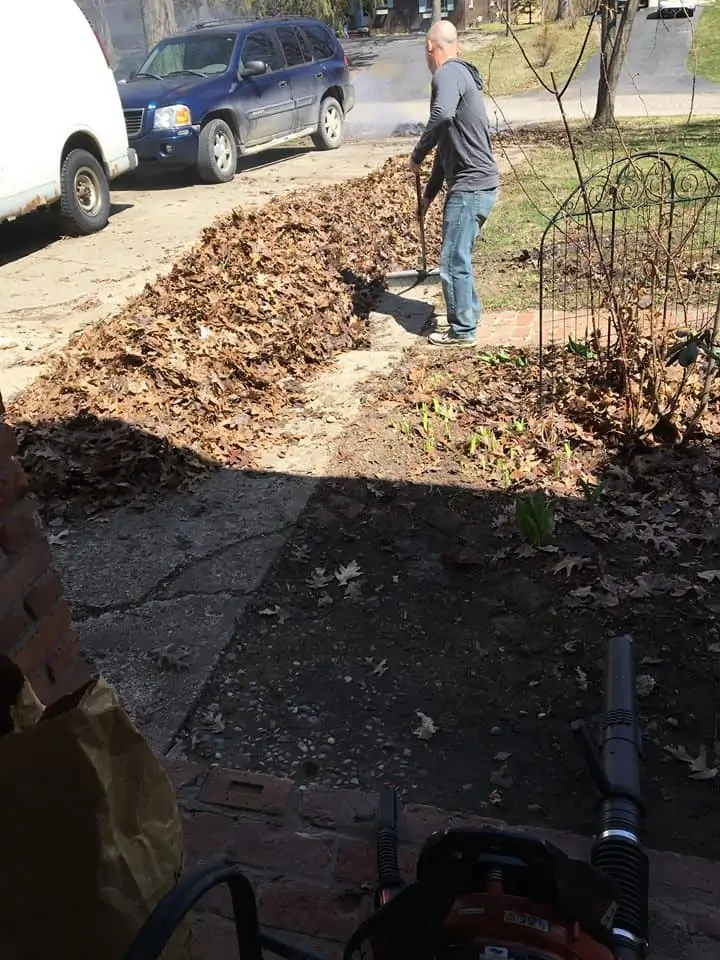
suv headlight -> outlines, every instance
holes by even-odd
[[[157,108],[155,112],[153,127],[157,130],[168,130],[191,125],[191,113],[187,106],[179,104]]]

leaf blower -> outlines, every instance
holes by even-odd
[[[344,948],[344,960],[644,960],[647,954],[649,866],[642,844],[645,815],[640,793],[641,738],[636,707],[632,638],[623,635],[610,641],[607,660],[605,706],[598,737],[580,720],[571,726],[600,794],[597,835],[588,861],[571,858],[557,847],[528,833],[490,828],[448,829],[430,835],[418,857],[415,881],[404,885],[398,866],[399,801],[396,791],[390,786],[380,792],[377,827],[378,880],[374,913],[361,924]],[[197,869],[164,898],[148,921],[124,960],[156,960],[181,919],[208,889],[220,882],[230,885],[241,960],[260,960],[268,951],[288,960],[321,960],[260,930],[252,888],[237,866],[213,863]]]

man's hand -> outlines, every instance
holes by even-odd
[[[416,164],[413,160],[411,156],[408,162],[408,167],[411,172],[415,173],[419,172],[421,168],[421,164]]]

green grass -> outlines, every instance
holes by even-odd
[[[491,36],[478,48],[472,50],[472,41],[466,42],[464,54],[480,71],[489,93],[493,96],[512,95],[535,89],[540,89],[540,85],[522,56],[514,38],[505,36],[503,24],[487,24],[488,29],[473,32],[481,35],[488,32]],[[514,30],[530,61],[546,83],[551,84],[550,74],[553,73],[558,84],[562,85],[569,75],[580,51],[587,29],[587,21],[581,20],[576,23],[548,23],[537,25],[518,25]],[[582,66],[598,48],[598,31],[593,27],[584,52]]]
[[[694,33],[693,47],[690,52],[687,65],[691,73],[695,73],[706,80],[720,83],[720,4],[704,7],[700,18]]]
[[[515,171],[503,174],[500,199],[484,230],[476,253],[482,298],[486,309],[519,309],[536,307],[538,297],[538,279],[536,269],[514,265],[513,260],[523,249],[537,252],[545,226],[560,204],[577,187],[577,178],[564,134],[558,125],[545,125],[541,128],[501,138],[496,144],[497,157],[502,159],[504,147]],[[717,119],[697,119],[688,125],[680,120],[664,118],[660,120],[628,120],[619,122],[619,132],[595,132],[580,124],[573,124],[583,174],[587,176],[626,154],[620,138],[628,152],[665,151],[681,153],[703,163],[720,177],[720,140],[717,136]]]

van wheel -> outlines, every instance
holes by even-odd
[[[340,104],[335,98],[328,96],[321,102],[318,127],[317,131],[312,136],[312,140],[317,149],[328,150],[336,149],[341,145],[343,138],[344,113]]]
[[[60,204],[60,215],[63,228],[71,235],[87,235],[100,231],[107,225],[110,209],[110,190],[108,180],[103,167],[93,155],[83,149],[75,149],[68,154],[61,167],[60,185],[61,189]]]
[[[235,176],[237,165],[237,146],[232,131],[226,122],[221,119],[217,118],[209,121],[201,130],[199,135],[198,156],[198,171],[202,180],[209,183],[222,183],[231,181]]]

